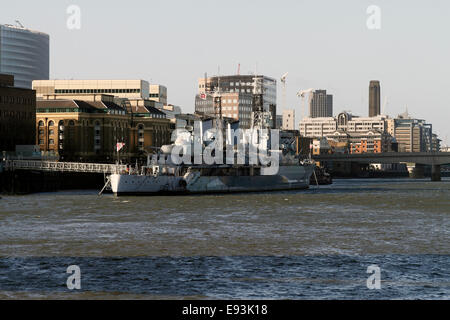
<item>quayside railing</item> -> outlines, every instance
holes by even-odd
[[[123,172],[127,170],[127,165],[107,164],[84,163],[64,162],[56,162],[38,161],[16,160],[7,160],[3,162],[3,170],[31,170],[42,171],[65,172],[97,173],[102,173],[106,174],[119,173]]]

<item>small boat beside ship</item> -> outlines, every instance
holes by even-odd
[[[314,170],[314,174],[311,176],[310,180],[310,184],[313,185],[329,185],[333,184],[333,180],[331,175],[325,169],[318,166],[316,166]]]

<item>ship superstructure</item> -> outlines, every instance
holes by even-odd
[[[215,116],[212,122],[212,128],[205,130],[204,123],[200,121],[195,127],[177,132],[175,142],[171,145],[163,146],[157,154],[149,155],[146,166],[111,175],[107,179],[114,194],[121,195],[182,194],[249,192],[302,189],[307,189],[315,166],[310,160],[303,160],[297,157],[285,148],[280,151],[278,131],[270,129],[270,113],[263,109],[262,93],[261,85],[255,76],[254,91],[254,103],[252,129],[232,131],[230,124],[225,124],[222,115],[222,105],[220,89],[213,93],[215,112]]]

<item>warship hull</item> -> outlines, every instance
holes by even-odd
[[[286,190],[294,190],[309,189],[310,178],[313,173],[314,165],[291,165],[289,166],[280,166],[278,173],[274,175],[232,176],[205,176],[192,174],[184,177],[178,176],[168,176],[162,175],[158,176],[114,174],[109,177],[112,191],[116,196],[133,195],[162,195],[229,193],[256,192],[262,192]]]

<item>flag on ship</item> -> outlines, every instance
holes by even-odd
[[[116,148],[117,152],[118,152],[125,147],[125,143],[117,143]]]

